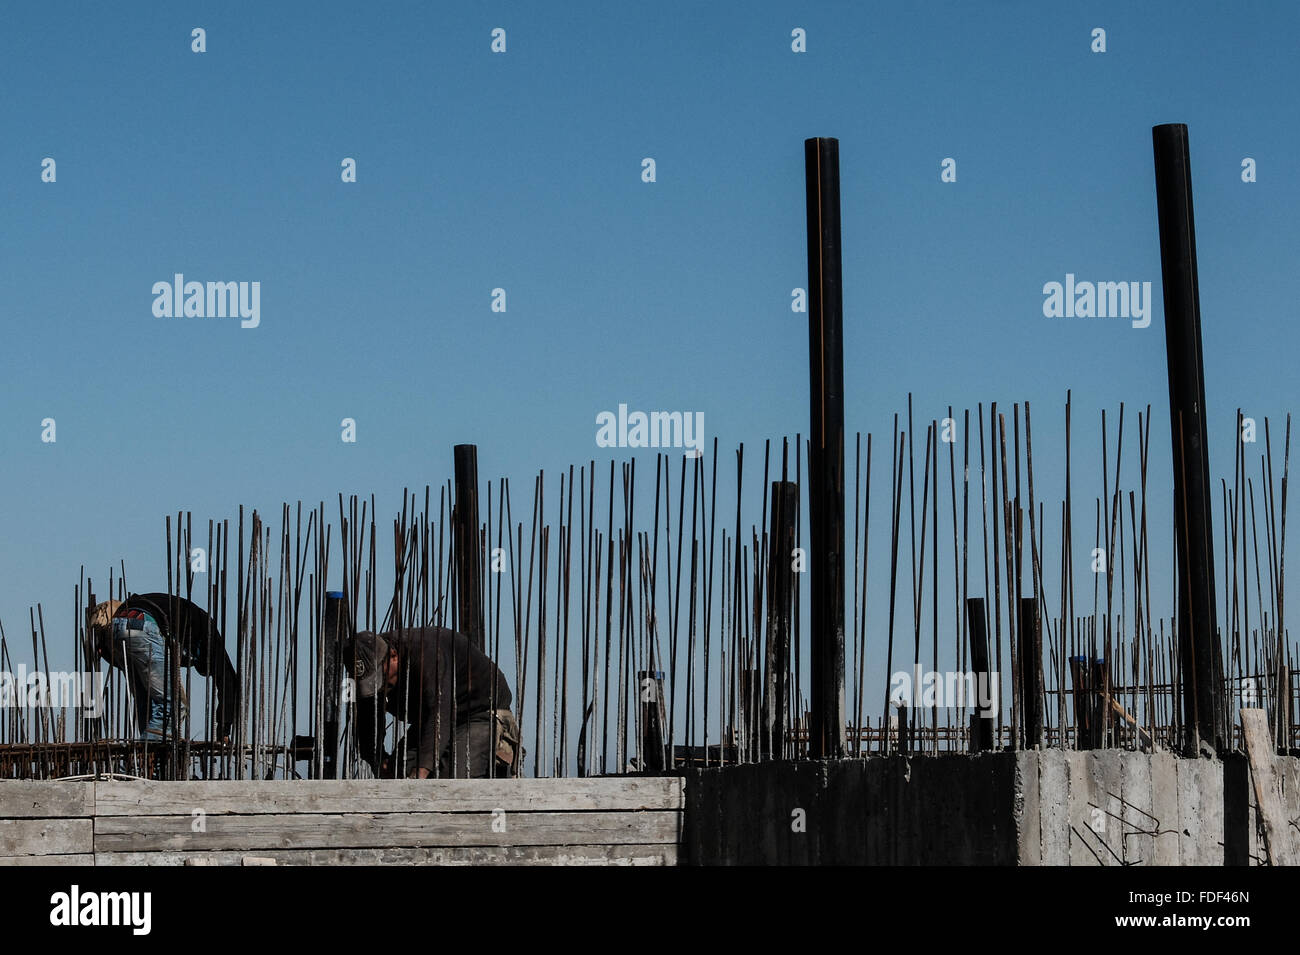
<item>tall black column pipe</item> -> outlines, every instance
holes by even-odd
[[[455,564],[457,575],[458,627],[481,651],[485,646],[481,585],[482,574],[479,530],[477,451],[475,444],[454,445],[455,495]]]
[[[1212,502],[1209,472],[1201,327],[1188,132],[1185,124],[1164,124],[1152,129],[1163,286],[1173,462],[1178,591],[1178,637],[1183,678],[1184,750],[1190,757],[1225,751],[1222,664],[1216,618],[1212,532]]]
[[[810,415],[810,463],[809,468],[811,635],[811,755],[815,758],[840,758],[845,750],[844,442],[843,333],[838,139],[814,138],[805,140],[808,259],[809,267]]]

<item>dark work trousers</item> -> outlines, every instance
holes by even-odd
[[[438,775],[442,778],[489,778],[493,757],[493,715],[490,710],[470,715],[469,721],[457,726],[450,742],[441,755]]]

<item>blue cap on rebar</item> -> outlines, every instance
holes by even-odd
[[[326,593],[327,598],[336,599],[341,599],[344,597],[344,593],[341,591],[330,591]]]

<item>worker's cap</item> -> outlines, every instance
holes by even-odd
[[[117,610],[121,605],[120,601],[108,600],[86,610],[86,618],[87,628],[93,630],[100,630],[108,628],[113,617]]]
[[[351,667],[357,697],[363,699],[374,697],[384,687],[384,663],[389,653],[389,647],[386,640],[374,633],[364,631],[357,633],[349,647],[345,648],[344,660]]]

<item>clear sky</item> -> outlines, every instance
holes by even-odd
[[[101,578],[122,559],[138,590],[164,587],[163,516],[188,508],[198,522],[350,493],[377,494],[381,517],[401,508],[400,491],[448,479],[454,443],[477,443],[482,478],[511,477],[520,514],[533,473],[635,452],[595,446],[595,415],[618,408],[702,411],[707,442],[720,438],[723,488],[733,483],[735,444],[760,468],[762,440],[808,431],[806,316],[791,311],[791,289],[807,286],[802,140],[834,135],[841,148],[847,428],[878,436],[872,548],[888,546],[887,450],[890,421],[912,391],[919,423],[988,400],[1034,406],[1037,491],[1051,514],[1062,493],[1063,403],[1074,389],[1077,523],[1092,528],[1092,496],[1100,493],[1100,411],[1126,403],[1126,429],[1151,404],[1153,536],[1169,541],[1169,436],[1151,126],[1178,121],[1190,126],[1213,474],[1231,478],[1235,409],[1258,418],[1261,443],[1248,449],[1255,474],[1267,415],[1279,460],[1284,415],[1295,407],[1297,213],[1300,195],[1295,4],[1115,3],[392,4],[256,3],[52,4],[0,7],[1,303],[5,341],[0,353],[0,617],[14,638],[39,600],[54,631],[68,633],[79,566]],[[260,282],[260,322],[154,316],[152,286],[180,272],[189,280]],[[1152,282],[1152,323],[1043,316],[1043,285],[1078,280]],[[1170,547],[1160,544],[1152,571],[1168,581]],[[206,53],[192,52],[192,28],[206,29]],[[343,159],[356,159],[356,183],[341,182]],[[356,419],[356,443],[340,440],[345,417]],[[943,159],[956,160],[956,182],[940,181]],[[1257,182],[1242,182],[1244,158],[1256,160]],[[41,181],[44,158],[56,160],[56,182]],[[806,30],[806,53],[792,52],[794,29]],[[44,418],[56,419],[56,441],[42,442]],[[496,27],[506,30],[506,52],[491,52]],[[1094,27],[1105,29],[1105,52],[1092,52]],[[494,288],[506,290],[506,311],[492,311]],[[644,158],[655,160],[655,182],[642,181]]]

